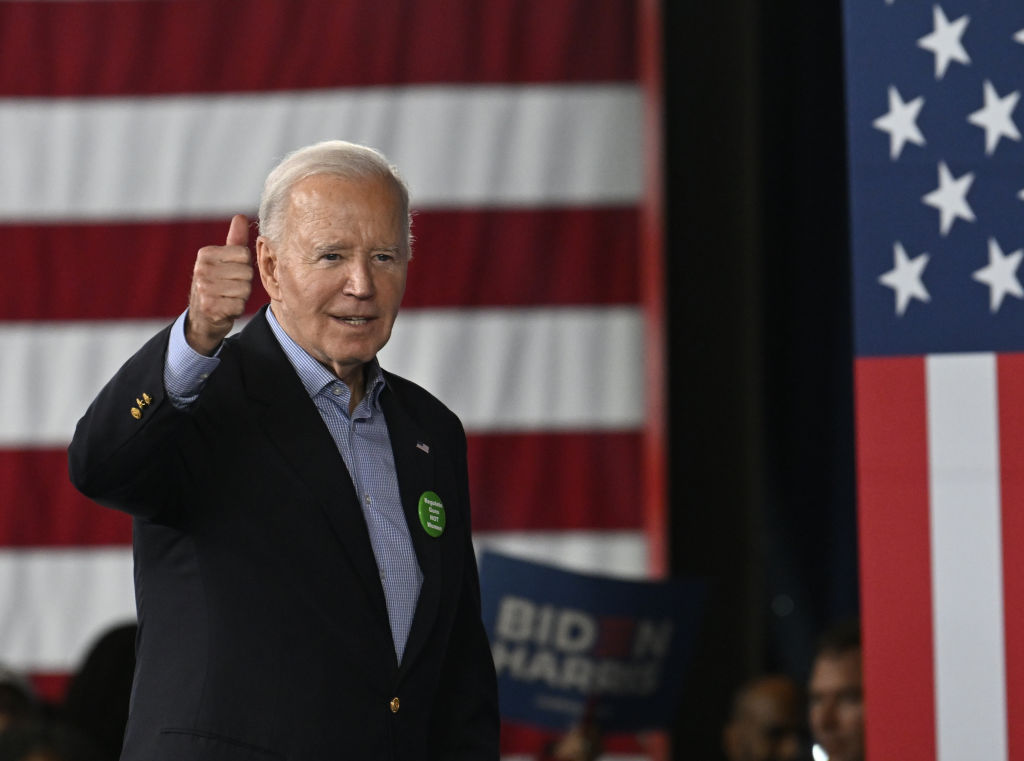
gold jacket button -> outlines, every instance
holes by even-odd
[[[142,418],[142,413],[140,409],[136,407],[132,407],[130,411],[132,416],[137,420]]]
[[[151,403],[152,401],[152,397],[150,397],[147,393],[143,393],[142,396],[142,403],[143,405],[147,405]]]
[[[392,713],[398,713],[400,706],[400,702],[398,697],[393,697],[389,704]]]

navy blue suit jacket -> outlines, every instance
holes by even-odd
[[[424,579],[403,662],[397,662],[373,551],[350,476],[318,412],[260,313],[240,334],[225,341],[219,365],[191,410],[176,410],[164,394],[162,378],[169,328],[154,337],[117,372],[80,420],[68,454],[72,481],[87,497],[133,515],[136,595],[140,624],[136,675],[123,755],[124,761],[333,761],[339,759],[493,759],[498,757],[498,720],[494,668],[480,616],[478,577],[471,543],[465,436],[458,418],[422,388],[386,372],[381,402],[389,429],[404,510]],[[448,522],[441,537],[430,537],[421,526],[417,510],[420,494],[429,490],[441,496]]]

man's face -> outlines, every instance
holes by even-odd
[[[395,187],[384,179],[348,180],[328,175],[315,175],[298,182],[291,191],[283,239],[275,243],[260,237],[257,242],[257,258],[263,283],[272,300],[273,313],[283,328],[299,345],[351,387],[353,380],[361,379],[362,367],[388,342],[404,291],[408,264],[406,229]]]
[[[725,749],[730,761],[798,761],[803,745],[800,700],[796,686],[786,678],[773,677],[759,681],[744,697],[736,716],[726,728],[724,740]]]
[[[814,665],[809,687],[809,714],[811,729],[815,739],[828,754],[830,761],[864,761],[864,745],[861,658],[859,649],[833,654],[825,653],[819,656]]]

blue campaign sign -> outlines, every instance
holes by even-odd
[[[486,551],[481,556],[482,613],[495,659],[502,719],[560,731],[585,719],[607,732],[629,732],[670,727],[698,629],[706,585],[695,580],[631,581],[575,573]]]

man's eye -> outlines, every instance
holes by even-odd
[[[321,258],[326,261],[337,261],[340,259],[340,255],[336,253],[324,253]]]
[[[377,253],[374,258],[380,262],[389,262],[394,261],[395,257],[393,254],[387,253]]]

